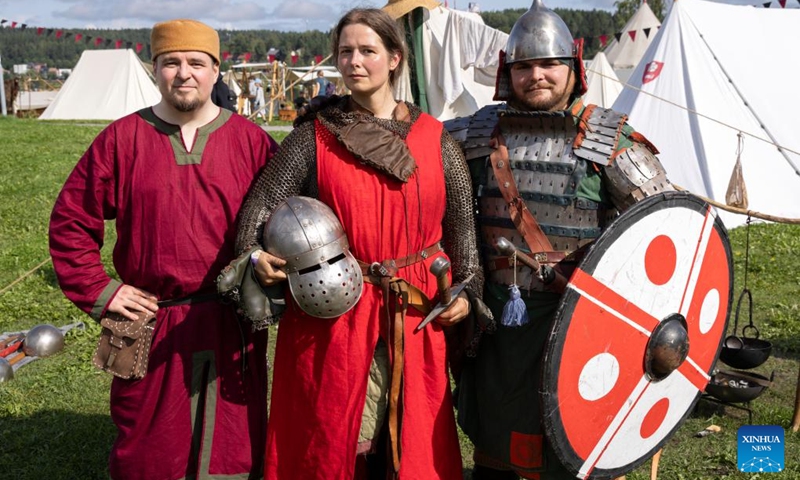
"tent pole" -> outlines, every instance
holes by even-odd
[[[773,136],[772,132],[768,129],[734,82],[706,40],[704,36],[693,22],[692,23],[700,37],[708,49],[717,64],[727,79],[741,99],[746,107],[752,114],[762,129],[767,135],[798,176],[800,176],[800,170],[798,168],[780,145],[776,138]]]
[[[2,116],[7,116],[6,96],[5,91],[5,81],[3,73],[2,64],[2,57],[0,54],[0,77],[2,77],[2,88],[0,88],[0,111],[2,112]]]

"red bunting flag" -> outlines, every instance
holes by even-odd
[[[321,62],[323,58],[322,55],[315,55],[314,59],[317,64]]]
[[[781,8],[785,8],[786,2],[786,0],[778,0],[780,5],[781,5]]]
[[[83,36],[84,35],[80,33],[76,33],[75,36],[75,41],[76,43],[81,40],[81,39]]]
[[[98,36],[95,40],[95,46],[99,46],[103,41],[103,38],[99,37]]]
[[[222,52],[222,59],[223,61],[227,61],[231,56],[231,54],[229,51],[226,51]]]
[[[16,27],[17,23],[16,21],[12,21],[11,23],[11,27],[12,29]]]
[[[44,31],[44,27],[38,27],[37,30],[37,35],[41,35]]]
[[[636,31],[634,30],[632,31],[628,31],[629,36],[631,37],[632,41],[635,41]]]
[[[143,48],[143,44],[140,42],[138,42],[137,41],[135,50],[137,54],[141,52]]]
[[[290,55],[291,61],[292,65],[296,64],[299,58],[299,57],[296,51],[291,51]]]
[[[600,35],[599,40],[600,38],[601,46],[604,47],[607,45],[608,38],[608,35]]]
[[[268,54],[268,62],[271,63],[275,61],[275,56],[274,54],[270,54],[269,56]]]
[[[245,62],[249,62],[252,55],[251,52],[245,52],[244,55],[244,60]]]
[[[121,48],[122,44],[122,40],[119,40],[119,39],[115,41],[115,49],[117,49]]]
[[[62,37],[63,35],[63,31],[61,30],[57,30],[56,33],[56,38],[58,39]]]

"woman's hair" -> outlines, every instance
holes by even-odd
[[[340,19],[333,32],[331,42],[331,47],[334,64],[338,65],[339,49],[339,42],[342,30],[347,26],[355,24],[362,24],[372,29],[381,39],[388,52],[399,54],[402,59],[395,70],[391,71],[389,77],[390,84],[394,85],[396,80],[402,72],[403,66],[409,57],[407,47],[403,39],[404,35],[397,23],[390,15],[381,9],[367,8],[356,8],[349,11]]]

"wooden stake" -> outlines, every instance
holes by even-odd
[[[651,473],[650,480],[657,480],[658,464],[659,466],[660,459],[663,449],[663,448],[657,451],[654,455],[652,459],[651,466]]]

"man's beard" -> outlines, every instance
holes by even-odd
[[[551,95],[546,99],[538,99],[518,98],[514,92],[511,92],[513,97],[509,103],[518,108],[530,111],[552,111],[562,109],[563,105],[568,104],[570,93],[568,89],[570,81],[559,90],[556,90],[554,86],[550,88]]]
[[[184,113],[192,112],[200,107],[201,103],[199,99],[187,100],[182,99],[173,94],[173,95],[166,96],[167,103],[177,110]]]

